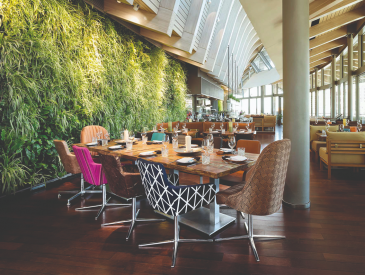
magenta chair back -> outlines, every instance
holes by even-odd
[[[84,176],[85,181],[89,183],[89,184],[96,185],[98,186],[102,184],[106,184],[107,182],[105,175],[102,168],[102,165],[94,162],[88,149],[84,147],[73,146],[73,150],[80,167],[81,170]]]

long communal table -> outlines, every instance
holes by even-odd
[[[215,184],[217,193],[219,189],[220,178],[241,170],[247,170],[250,166],[254,165],[259,155],[260,154],[254,154],[246,153],[246,155],[249,160],[243,163],[233,163],[222,160],[222,156],[216,154],[217,149],[214,149],[214,153],[211,156],[211,161],[209,165],[203,165],[200,158],[198,164],[191,166],[186,166],[178,164],[176,160],[183,157],[177,154],[173,149],[172,144],[168,144],[169,152],[168,157],[162,157],[160,154],[153,157],[143,157],[152,162],[157,162],[163,164],[165,168],[170,170],[170,172],[177,173],[182,172],[200,176],[200,182],[202,183],[204,177],[209,177],[211,183]],[[219,206],[214,199],[214,202],[209,205],[209,208],[202,207],[181,216],[180,222],[190,227],[200,231],[210,236],[227,225],[236,221],[233,217],[220,213]],[[160,144],[155,144],[149,145],[139,142],[133,146],[132,150],[120,149],[122,150],[111,150],[107,148],[116,144],[113,140],[106,146],[96,146],[88,147],[90,151],[111,155],[134,161],[139,158],[139,154],[143,152],[159,150],[163,146]],[[73,145],[87,147],[86,145],[81,143]]]

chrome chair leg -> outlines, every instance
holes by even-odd
[[[139,219],[138,217],[140,210],[139,208],[136,212],[136,197],[132,198],[132,219],[125,220],[109,223],[105,223],[100,226],[102,226],[117,225],[125,223],[131,223],[126,237],[126,241],[128,241],[131,234],[137,222],[161,222],[166,220],[164,219]]]
[[[102,203],[101,205],[97,205],[85,207],[78,208],[74,209],[77,211],[81,210],[85,210],[98,207],[101,207],[98,212],[97,216],[95,218],[96,221],[100,215],[105,209],[108,206],[131,206],[131,204],[110,204],[108,203],[111,198],[106,199],[106,186],[104,183],[102,186]],[[99,192],[97,191],[88,191],[91,192]]]
[[[175,216],[174,219],[174,239],[172,240],[167,240],[159,242],[156,242],[144,244],[140,244],[139,247],[140,248],[148,246],[158,245],[163,244],[172,243],[174,244],[173,249],[172,259],[172,263],[171,267],[175,267],[177,255],[178,245],[178,243],[195,242],[213,242],[213,239],[206,239],[208,240],[202,239],[180,239],[179,236],[180,229],[179,222],[179,216]]]
[[[248,222],[246,223],[245,221],[246,232],[247,230],[247,235],[235,236],[234,237],[220,238],[213,240],[217,242],[229,240],[248,239],[252,250],[255,257],[256,261],[260,261],[254,240],[256,238],[266,238],[271,240],[284,239],[285,239],[285,236],[267,235],[254,235],[253,232],[253,226],[252,215],[248,214],[247,217]]]

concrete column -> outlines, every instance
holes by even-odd
[[[266,88],[265,86],[261,86],[261,113],[264,113],[264,97]]]
[[[318,117],[318,89],[317,91],[318,83],[318,68],[315,68],[315,87],[314,85],[315,89],[315,104],[314,102],[315,106],[315,116]]]
[[[353,68],[353,35],[354,34],[350,33],[347,38],[348,46],[348,116],[350,120],[354,120],[354,99],[353,82],[353,78],[352,74]]]
[[[291,140],[291,151],[284,193],[284,204],[296,208],[308,208],[310,204],[309,192],[310,186],[310,175],[309,164],[310,166],[309,147],[310,142],[309,135],[309,99],[307,93],[309,89],[309,30],[308,26],[309,8],[308,1],[298,0],[283,0],[282,4],[283,16],[283,73],[284,105],[285,107],[283,117],[284,121],[283,136]],[[300,125],[300,131],[298,131],[298,125]]]

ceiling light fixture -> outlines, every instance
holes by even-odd
[[[140,6],[138,6],[140,5],[136,3],[136,5],[135,3],[133,9],[136,11],[138,11]]]

